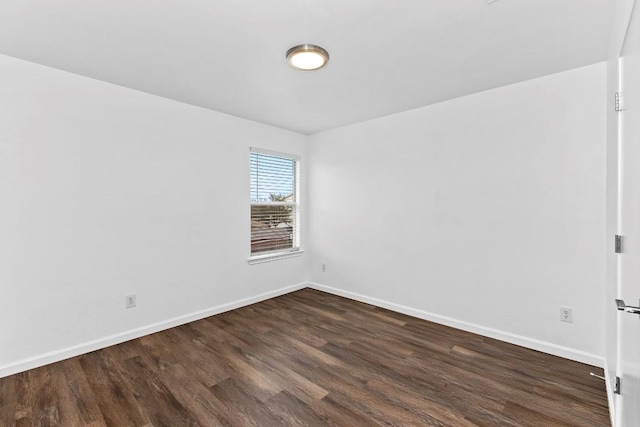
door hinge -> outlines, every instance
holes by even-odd
[[[617,376],[616,375],[614,389],[614,394],[616,394],[620,395],[621,393],[621,378]]]
[[[615,235],[615,253],[622,253],[622,236],[620,235]]]
[[[618,112],[622,111],[621,102],[621,94],[619,93],[615,93],[615,111]]]

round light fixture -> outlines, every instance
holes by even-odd
[[[327,51],[321,47],[311,44],[303,44],[293,47],[286,52],[286,57],[290,66],[296,69],[306,71],[310,71],[319,69],[326,65],[329,59],[329,55]]]

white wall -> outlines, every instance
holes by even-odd
[[[280,292],[281,288],[306,282],[306,256],[249,266],[249,146],[301,155],[306,162],[305,136],[22,61],[0,55],[0,376],[146,333],[204,315]],[[136,292],[138,308],[124,310],[124,297]]]
[[[605,64],[594,65],[307,137],[0,55],[0,333],[0,376],[100,347],[298,287],[309,278],[322,287],[456,326],[594,364],[604,353],[603,308],[605,208]],[[250,146],[302,155],[304,191],[308,171],[312,199],[301,203],[311,228],[303,224],[303,249],[312,244],[312,255],[249,266],[248,151]],[[560,305],[574,307],[574,324],[558,322]],[[137,293],[138,308],[124,310],[124,295]],[[319,271],[322,261],[329,265],[326,274]]]
[[[310,243],[310,280],[325,289],[567,357],[601,365],[604,354],[603,304],[605,269],[606,64],[601,63],[314,135],[310,139]],[[574,324],[559,322],[560,305],[573,307]],[[327,263],[327,272],[321,272],[320,263]]]

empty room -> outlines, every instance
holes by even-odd
[[[640,427],[640,0],[277,0],[87,1],[3,0],[0,4],[0,426],[595,426]]]

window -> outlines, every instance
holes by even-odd
[[[268,260],[300,254],[299,235],[299,199],[298,192],[299,160],[293,156],[252,149],[250,155],[250,186],[251,208],[251,253],[250,262]]]

